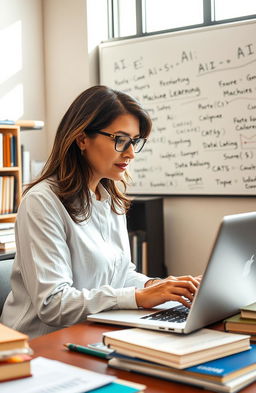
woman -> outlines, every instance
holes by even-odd
[[[120,185],[126,186],[128,164],[142,148],[151,130],[151,122],[149,117],[136,100],[124,93],[102,86],[95,86],[85,91],[76,98],[64,116],[58,127],[52,151],[40,178],[33,182],[26,190],[18,211],[16,225],[16,244],[17,248],[11,282],[12,290],[6,301],[1,322],[27,334],[32,338],[84,320],[88,314],[112,308],[126,308],[151,307],[170,300],[176,300],[190,307],[199,280],[189,276],[176,278],[171,276],[164,280],[150,278],[135,271],[135,266],[130,260],[130,254],[125,214],[129,206],[129,201],[122,192]]]

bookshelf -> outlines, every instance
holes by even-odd
[[[1,190],[0,201],[0,222],[15,222],[17,209],[21,199],[22,190],[21,177],[21,163],[20,140],[20,127],[15,125],[0,125],[0,147],[1,151],[0,164]]]
[[[135,197],[127,214],[127,224],[129,235],[131,249],[132,259],[137,266],[137,270],[152,277],[166,277],[166,269],[164,261],[164,235],[163,212],[163,197]]]

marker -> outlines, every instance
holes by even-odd
[[[63,345],[71,351],[73,351],[85,354],[91,355],[102,358],[106,359],[110,359],[111,358],[110,354],[103,353],[102,351],[97,351],[97,350],[86,347],[79,345],[68,343]]]

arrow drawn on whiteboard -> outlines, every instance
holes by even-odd
[[[246,149],[256,149],[256,135],[250,136],[250,137],[240,134],[240,138],[241,148]]]
[[[221,68],[208,71],[201,74],[196,75],[199,77],[209,74],[223,71],[225,71],[232,70],[242,68],[247,66],[256,62],[256,59],[253,60],[248,62],[241,65],[239,65],[231,67]]]
[[[229,103],[240,100],[246,100],[246,101],[250,100],[255,101],[255,97],[238,97],[231,99],[226,102]]]

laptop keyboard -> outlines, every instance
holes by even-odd
[[[177,323],[185,322],[187,318],[189,310],[189,308],[188,308],[183,305],[179,305],[175,307],[172,307],[174,308],[164,310],[151,314],[141,317],[141,319],[145,319],[158,321],[173,322],[179,322]]]

